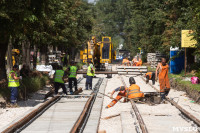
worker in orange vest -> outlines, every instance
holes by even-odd
[[[155,73],[153,72],[147,72],[145,75],[146,79],[146,83],[149,83],[149,80],[152,80],[152,84],[155,85]]]
[[[144,93],[140,91],[140,87],[137,85],[136,84],[135,79],[132,77],[129,78],[130,87],[128,88],[127,88],[123,86],[116,88],[118,89],[113,90],[113,92],[111,94],[111,98],[112,98],[114,93],[119,91],[118,95],[117,96],[111,103],[106,106],[106,108],[109,108],[114,106],[122,97],[126,97],[130,99],[135,99],[139,100],[140,98],[144,97]]]
[[[137,66],[142,66],[142,60],[140,58],[136,65]]]
[[[132,61],[133,66],[136,66],[137,62],[138,62],[135,56]]]
[[[130,66],[130,62],[128,58],[129,57],[127,57],[123,59],[122,64],[122,65],[126,66]]]
[[[168,75],[168,71],[169,67],[167,63],[166,64],[166,59],[164,58],[162,58],[162,62],[158,64],[157,68],[156,69],[156,82],[159,77],[160,91],[162,100],[166,98],[164,97],[167,96],[170,90],[170,85]],[[159,76],[157,76],[157,74],[159,71]]]

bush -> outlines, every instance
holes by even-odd
[[[78,69],[82,69],[83,64],[84,65],[82,62],[78,62],[80,63],[76,63],[78,64],[76,65]]]
[[[20,99],[24,98],[26,92],[26,96],[27,95],[34,92],[39,91],[37,90],[44,88],[42,87],[46,85],[46,81],[49,80],[48,76],[44,75],[46,74],[42,74],[39,72],[35,72],[31,74],[31,77],[23,78],[20,82],[20,86],[18,92],[18,99]],[[10,95],[10,91],[7,86],[7,82],[3,84],[0,84],[0,94],[5,100],[9,101]]]
[[[200,68],[196,71],[195,76],[198,77],[200,80]]]
[[[48,79],[48,77],[46,76],[40,76],[42,77],[37,77],[25,78],[22,80],[20,88],[20,91],[24,92],[26,88],[26,92],[29,93],[35,92],[39,90],[40,88],[41,90],[44,85],[45,87],[46,82]]]

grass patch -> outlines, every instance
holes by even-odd
[[[156,71],[156,68],[151,68],[151,66],[147,66],[148,73],[149,71],[154,72]]]
[[[194,74],[192,73],[187,73],[185,77],[185,74],[183,70],[180,74],[169,74],[169,78],[172,79],[172,78],[175,79],[176,82],[187,87],[188,87],[192,89],[196,89],[194,90],[200,91],[200,84],[193,84],[189,81],[185,81],[182,79],[186,78],[190,78],[194,76]]]
[[[200,84],[193,84],[189,81],[179,81],[180,83],[188,87],[199,91],[200,93]]]

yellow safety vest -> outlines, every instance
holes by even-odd
[[[69,78],[76,78],[77,67],[75,66],[70,66],[70,73]]]
[[[92,65],[88,66],[87,72],[87,76],[94,76],[95,74],[95,70],[93,66],[93,74],[91,71],[91,66]]]
[[[19,87],[20,86],[19,79],[16,80],[12,78],[11,73],[13,73],[14,72],[16,77],[17,77],[17,73],[16,72],[12,70],[12,72],[11,70],[9,74],[8,87]]]
[[[62,70],[56,70],[55,75],[54,82],[63,83],[64,83],[63,79],[62,79],[64,75],[64,71]]]

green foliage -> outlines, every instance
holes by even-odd
[[[180,84],[188,87],[192,89],[194,89],[200,91],[200,84],[192,84],[191,81],[186,81],[182,80],[185,78],[183,78],[185,74],[184,75],[184,71],[183,71],[179,74],[169,74],[169,78],[171,79],[171,78],[175,79],[176,82]],[[194,76],[193,74],[187,74],[186,77],[190,78]],[[197,74],[196,76],[198,76]]]
[[[195,74],[195,76],[199,78],[200,80],[200,67]]]
[[[13,38],[18,40],[18,42],[23,41],[28,39],[31,43],[31,45],[35,44],[60,46],[67,48],[72,47],[79,48],[81,44],[87,40],[92,29],[92,14],[91,7],[93,6],[85,1],[79,0],[73,1],[75,0],[47,0],[49,1],[41,0],[26,0],[28,1],[20,0],[15,1],[9,0],[3,1],[0,2],[0,35],[5,33],[9,36],[13,36]],[[0,40],[8,39],[3,36],[0,36]]]
[[[93,32],[96,35],[100,35],[104,34],[112,36],[110,37],[121,36],[125,41],[125,49],[131,50],[132,55],[136,55],[138,47],[141,47],[144,53],[160,51],[169,55],[169,47],[181,46],[181,29],[190,29],[195,31],[195,38],[198,42],[197,48],[195,53],[200,55],[200,29],[200,1],[196,0],[141,0],[116,0],[118,1],[110,0],[98,0],[96,5],[96,20]]]
[[[28,78],[23,78],[22,82],[21,80],[20,82],[20,86],[18,91],[19,95],[19,98],[23,98],[25,93],[25,90],[27,95],[34,92],[38,91],[38,90],[43,88],[46,84],[46,81],[49,80],[48,76],[43,75],[43,76],[40,77],[40,76]],[[0,96],[1,96],[8,100],[10,96],[10,91],[7,86],[8,85],[3,85],[5,86],[1,86],[0,92]]]
[[[81,62],[77,63],[76,65],[78,69],[82,69],[82,66],[85,64]]]
[[[46,76],[40,76],[42,77],[37,76],[39,77],[24,78],[23,79],[20,85],[19,92],[21,95],[22,96],[24,96],[25,90],[27,95],[28,94],[38,91],[38,90],[43,88],[46,84],[46,81],[50,79]]]

